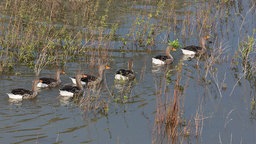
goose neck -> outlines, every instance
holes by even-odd
[[[37,83],[39,82],[39,79],[35,79],[32,84],[32,88],[33,96],[36,96],[38,93]]]
[[[128,70],[132,70],[133,66],[133,62],[134,61],[130,60],[128,62]]]
[[[59,70],[58,70],[56,72],[55,78],[58,83],[62,82],[61,81],[60,79],[60,75],[61,71]]]
[[[76,81],[77,87],[81,90],[83,90],[83,87],[81,81],[81,76],[79,75],[76,76]]]
[[[166,49],[166,55],[171,59],[173,59],[172,55],[170,54],[172,47],[168,46]]]
[[[101,80],[103,77],[104,70],[100,70],[99,73],[99,77],[97,77]]]
[[[205,38],[201,38],[200,43],[202,48],[205,49],[206,49],[206,39]]]

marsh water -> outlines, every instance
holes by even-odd
[[[255,101],[256,79],[255,75],[248,77],[244,74],[242,62],[236,55],[240,42],[249,36],[256,38],[255,30],[256,26],[255,1],[231,1],[225,2],[219,1],[220,6],[226,5],[224,9],[211,9],[212,20],[221,15],[222,19],[214,20],[214,27],[209,28],[213,43],[209,45],[213,51],[221,49],[219,61],[215,62],[208,72],[205,63],[211,64],[207,59],[189,58],[184,57],[179,49],[172,53],[175,60],[171,65],[159,67],[152,66],[151,57],[163,53],[168,41],[178,39],[182,46],[193,44],[198,45],[198,36],[203,32],[196,28],[197,24],[196,16],[199,12],[197,8],[204,5],[203,10],[210,7],[209,1],[202,1],[192,2],[183,0],[174,3],[173,11],[177,16],[172,19],[159,15],[152,18],[145,24],[167,23],[157,27],[159,31],[153,46],[140,46],[135,39],[129,39],[124,51],[119,51],[122,46],[122,41],[118,38],[109,42],[112,50],[109,58],[110,70],[106,70],[103,86],[98,95],[107,102],[108,108],[104,113],[96,109],[86,110],[76,101],[62,99],[59,95],[59,88],[41,89],[36,99],[19,101],[13,101],[8,98],[7,94],[11,89],[20,87],[30,89],[34,75],[33,71],[26,66],[20,65],[16,66],[13,73],[0,75],[0,143],[86,143],[109,144],[118,143],[123,144],[146,143],[205,143],[209,144],[224,143],[256,143],[256,110]],[[108,14],[108,24],[118,22],[119,25],[115,35],[122,37],[131,32],[137,18],[145,19],[152,11],[157,13],[159,6],[162,13],[170,11],[169,7],[161,7],[160,3],[147,1],[122,1],[123,5],[118,1],[112,1]],[[182,92],[179,96],[179,121],[176,138],[167,135],[165,122],[161,123],[160,112],[163,106],[167,113],[170,109],[169,105],[173,102],[177,82]],[[61,75],[62,84],[71,83],[70,77],[75,75],[78,70],[88,73],[97,74],[97,68],[89,66],[82,58],[67,62],[65,66],[66,75]],[[121,68],[126,68],[129,59],[133,59],[133,69],[136,75],[136,81],[122,85],[114,82],[114,73]],[[42,70],[40,76],[54,77],[55,69],[51,67]],[[190,19],[193,24],[183,32],[186,23],[183,19]],[[98,1],[103,10],[95,14],[102,15],[106,4],[105,1]],[[254,49],[250,56],[255,62],[255,44]],[[168,20],[177,22],[174,24],[167,24]],[[167,1],[162,4],[172,3]],[[186,37],[186,32],[191,34]],[[70,11],[66,11],[67,16]],[[227,16],[222,16],[223,12]],[[236,65],[231,62],[236,61]],[[140,49],[144,51],[135,51]]]

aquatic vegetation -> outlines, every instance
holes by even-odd
[[[169,46],[171,46],[176,49],[180,48],[181,46],[177,38],[176,40],[170,41],[168,43]]]
[[[256,71],[252,71],[253,69],[251,65],[254,65],[255,67],[255,62],[253,58],[250,57],[251,53],[254,52],[255,42],[255,38],[253,36],[249,37],[248,35],[247,40],[241,42],[240,44],[239,51],[241,56],[240,58],[242,61],[243,72],[246,74],[246,77],[251,77]]]
[[[1,51],[2,55],[5,54],[1,59],[6,64],[2,64],[3,67],[13,67],[16,63],[20,63],[26,65],[32,69],[41,69],[47,66],[57,63],[64,64],[68,61],[72,60],[78,56],[83,55],[86,51],[87,44],[90,43],[91,39],[96,39],[89,35],[95,32],[92,31],[87,32],[80,28],[72,28],[72,24],[74,26],[79,25],[79,26],[88,25],[88,23],[84,23],[80,24],[81,21],[84,21],[94,14],[97,7],[97,3],[90,3],[92,7],[87,8],[88,5],[84,5],[82,1],[80,2],[71,1],[67,2],[59,3],[47,1],[34,1],[30,3],[29,1],[22,1],[12,0],[6,3],[6,7],[1,7],[2,11],[4,11],[6,15],[9,15],[9,11],[13,11],[10,16],[1,21],[1,30],[5,35],[0,36],[1,45],[3,49]],[[98,27],[99,33],[102,35],[106,29],[106,20],[107,16],[101,16],[100,27]],[[81,20],[77,21],[76,16],[71,19],[70,15],[76,15],[78,9],[84,10],[87,15],[83,15]],[[114,24],[109,35],[103,37],[108,37],[109,40],[113,38],[118,24]],[[60,19],[63,9],[66,10],[70,9],[69,15],[66,15]],[[95,29],[92,22],[89,26],[89,28]],[[106,7],[105,11],[106,15],[108,12],[108,7]],[[109,6],[112,1],[108,1]],[[68,4],[71,7],[67,7]],[[88,35],[85,38],[84,35]],[[103,54],[107,56],[107,53]]]

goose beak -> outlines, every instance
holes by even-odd
[[[210,39],[210,36],[208,35],[206,36],[205,37],[206,40]]]
[[[111,67],[107,65],[106,64],[105,69],[110,69]]]
[[[209,44],[214,43],[210,40],[208,39],[212,38],[208,35],[204,37],[205,39],[205,41],[206,39]]]
[[[175,51],[176,51],[176,48],[173,48],[170,50]]]

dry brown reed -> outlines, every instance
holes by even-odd
[[[95,115],[100,114],[107,115],[109,111],[109,103],[110,103],[107,98],[102,98],[100,93],[101,91],[102,90],[94,91],[93,92],[87,89],[88,90],[83,93],[85,93],[82,98],[77,99],[78,104],[82,110],[84,115],[84,116],[88,116],[92,114]]]
[[[175,86],[173,94],[173,99],[170,105],[170,106],[167,107],[166,124],[166,130],[168,137],[168,139],[170,139],[175,143],[177,142],[177,138],[179,133],[178,131],[178,127],[181,120],[180,117],[180,101],[181,93],[179,88],[179,84],[181,77],[178,73],[177,78],[175,84]]]
[[[181,113],[181,108],[180,103],[182,99],[182,91],[180,85],[180,81],[182,77],[181,70],[182,72],[182,64],[180,63],[177,69],[176,79],[175,82],[174,87],[173,94],[170,93],[168,84],[167,79],[167,75],[161,78],[161,77],[156,78],[156,80],[160,79],[156,85],[161,87],[156,87],[156,111],[154,127],[153,132],[153,143],[163,143],[161,142],[165,141],[168,143],[176,143],[180,140],[179,137],[180,136],[184,134],[180,128],[181,122],[182,124]],[[189,130],[188,129],[183,132],[188,132]],[[169,70],[167,69],[166,73]]]

